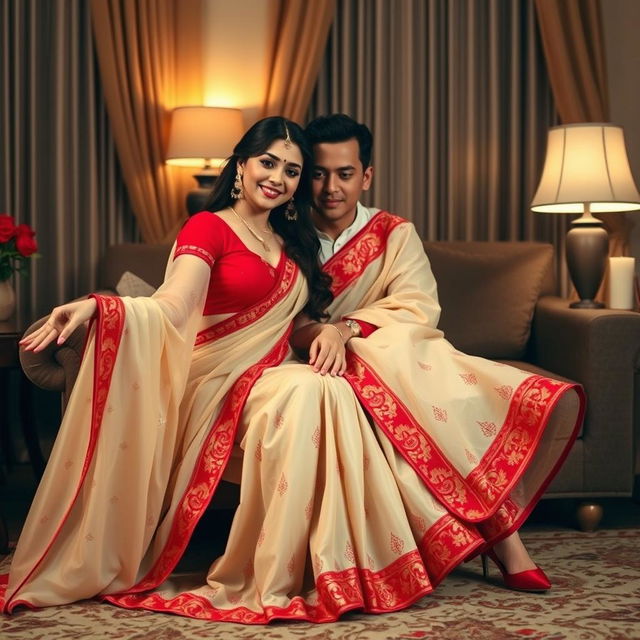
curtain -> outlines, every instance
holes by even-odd
[[[548,72],[558,113],[562,123],[591,122],[609,122],[609,106],[604,37],[599,0],[536,0],[535,4],[543,43]],[[596,215],[602,219],[609,234],[609,252],[611,256],[628,255],[631,230],[634,225],[624,213],[606,213]]]
[[[183,12],[200,13],[200,2],[177,2],[173,0],[91,0],[91,8],[96,46],[105,97],[122,171],[132,205],[145,243],[159,243],[171,240],[186,217],[184,196],[190,178],[182,169],[170,167],[164,163],[164,148],[173,107],[182,104],[178,34]],[[201,33],[191,33],[191,40],[200,42]],[[201,104],[201,97],[191,104]]]
[[[98,78],[88,5],[82,1],[54,0],[13,0],[0,3],[0,203],[0,211],[14,215],[17,222],[30,224],[35,230],[40,257],[30,260],[30,275],[16,280],[18,307],[18,326],[22,329],[56,305],[96,289],[97,261],[106,246],[112,243],[137,240],[138,232],[120,173]]]
[[[281,115],[298,122],[302,121],[308,107],[324,52],[328,32],[335,14],[335,0],[280,0],[280,7],[274,39],[275,44],[267,93],[262,116]]]
[[[393,3],[382,0],[340,0],[308,117],[341,111],[369,125],[374,135],[374,182],[364,201],[412,220],[423,238],[433,240],[539,240],[563,247],[566,223],[562,216],[541,215],[530,212],[530,202],[541,173],[548,127],[556,123],[554,106],[536,26],[533,3],[526,1],[407,0]],[[564,260],[558,260],[560,281],[564,281]]]

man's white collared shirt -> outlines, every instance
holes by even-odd
[[[319,258],[322,265],[325,263],[365,226],[380,209],[374,208],[369,208],[365,207],[358,201],[356,208],[356,214],[353,223],[342,232],[335,240],[325,233],[315,228],[320,242]]]

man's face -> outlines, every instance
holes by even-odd
[[[362,192],[369,189],[374,169],[369,166],[365,171],[359,158],[359,144],[355,138],[346,141],[333,143],[321,143],[314,145],[314,163],[312,184],[314,203],[320,223],[328,224],[335,229],[343,230],[349,226],[355,218],[356,206]]]

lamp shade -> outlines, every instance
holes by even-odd
[[[541,179],[531,205],[532,211],[556,213],[583,213],[587,204],[592,213],[636,210],[640,208],[640,195],[633,179],[627,156],[622,128],[608,123],[587,123],[566,125],[550,128],[546,156]]]
[[[175,108],[172,114],[170,133],[166,156],[166,162],[170,165],[204,167],[209,168],[218,167],[230,156],[235,145],[241,137],[244,130],[242,112],[238,109],[201,106],[185,106]]]

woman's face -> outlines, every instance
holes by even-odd
[[[285,144],[284,140],[279,139],[274,141],[264,153],[258,156],[248,158],[244,163],[238,163],[242,176],[244,198],[249,206],[256,211],[270,210],[287,202],[292,198],[299,184],[303,163],[303,157],[300,149],[297,145],[289,143]]]

